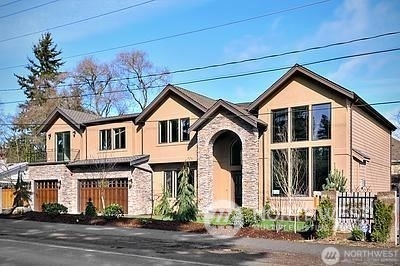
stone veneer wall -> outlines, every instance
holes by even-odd
[[[198,182],[199,186],[198,193],[199,201],[198,201],[200,211],[205,212],[213,201],[213,162],[214,158],[213,153],[213,145],[219,134],[227,130],[231,131],[238,135],[242,143],[242,206],[258,209],[259,203],[259,175],[258,158],[259,152],[258,129],[250,125],[239,118],[232,118],[233,114],[226,112],[220,112],[202,128],[198,132]]]
[[[139,168],[135,168],[133,172],[133,178],[132,185],[128,192],[128,213],[133,215],[144,214],[152,214],[152,207],[153,202],[152,193],[152,173]]]
[[[61,203],[67,207],[69,212],[72,212],[74,207],[77,192],[76,183],[75,181],[75,190],[74,187],[74,183],[71,177],[71,173],[65,164],[48,164],[44,165],[32,165],[28,167],[28,172],[29,180],[33,182],[31,184],[33,192],[32,195],[32,208],[34,208],[35,196],[35,186],[34,181],[41,180],[61,180],[61,186],[58,192],[58,202]],[[41,211],[40,209],[35,211]]]

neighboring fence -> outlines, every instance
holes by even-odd
[[[347,231],[351,230],[356,224],[365,223],[369,224],[370,229],[373,222],[373,203],[377,196],[370,192],[344,192],[338,194],[337,201],[337,208],[338,230],[343,231]]]

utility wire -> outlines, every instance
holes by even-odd
[[[9,15],[0,16],[0,19],[8,17],[22,13],[28,11],[51,4],[60,1],[58,0],[55,0],[45,3],[32,7],[28,8],[23,10],[17,11],[13,13],[7,14]]]
[[[2,7],[7,6],[21,1],[23,0],[17,0],[4,4],[0,5],[0,7]]]
[[[250,72],[220,76],[208,78],[189,81],[175,83],[173,84],[178,86],[190,84],[197,83],[212,81],[217,80],[227,79],[240,77],[253,75],[290,69],[293,66],[285,66],[281,67]],[[309,62],[301,64],[301,65],[305,66],[323,63],[339,60],[364,56],[373,55],[391,52],[398,51],[400,50],[400,47],[394,48],[361,53],[355,54],[336,57]],[[74,98],[84,96],[90,96],[99,95],[94,93],[87,94],[78,96],[61,96],[44,98],[49,100],[52,99],[57,99]],[[24,102],[24,100],[14,101],[4,102],[0,103],[0,105],[20,103]],[[126,92],[129,90],[116,90],[108,92],[103,92],[103,94],[112,93]],[[152,86],[151,88],[159,88],[164,86]]]
[[[307,48],[298,50],[287,51],[285,52],[267,55],[259,57],[251,58],[242,60],[226,62],[224,63],[207,65],[205,66],[195,67],[183,69],[178,70],[168,71],[168,74],[173,74],[182,73],[201,70],[220,67],[231,65],[239,64],[261,60],[271,58],[279,57],[287,55],[296,54],[316,50],[324,49],[336,46],[340,46],[361,41],[365,41],[379,38],[394,35],[400,34],[400,31],[395,31],[393,32],[389,32],[367,37],[363,37],[346,41],[338,42],[317,46]],[[71,84],[61,84],[56,87],[61,87],[78,86],[83,85],[83,83],[75,83]],[[109,81],[113,82],[130,79],[127,77],[123,77],[121,78],[115,78]],[[18,91],[22,89],[17,88],[10,88],[8,89],[0,89],[0,91]],[[163,73],[156,73],[154,74],[144,75],[143,78],[161,75]],[[105,81],[99,81],[100,83]]]
[[[139,45],[144,44],[155,42],[163,40],[170,39],[183,36],[215,29],[245,22],[262,18],[273,15],[296,10],[327,2],[332,0],[325,0],[323,1],[315,2],[308,4],[278,11],[273,12],[253,17],[243,19],[229,22],[217,25],[202,28],[190,31],[174,34],[152,39],[147,40],[115,47],[107,48],[90,52],[73,55],[65,57],[64,59],[68,59],[72,58],[79,57],[101,53]],[[5,67],[1,67],[0,70],[5,70],[15,68],[24,67],[25,65],[22,64],[18,65]],[[25,36],[18,36],[15,38],[23,37]],[[6,41],[8,40],[0,40],[0,42]]]
[[[357,107],[374,106],[386,105],[395,104],[400,104],[400,100],[394,100],[390,101],[387,101],[377,102],[369,104],[368,103],[364,104],[354,104],[353,106]],[[25,126],[31,126],[52,125],[62,125],[64,124],[50,123],[47,124],[43,123],[15,123],[17,124],[11,123],[0,123],[0,125],[4,125]],[[256,117],[252,114],[248,113],[240,115],[238,115],[230,114],[232,115],[226,115],[227,118],[249,117]],[[318,111],[327,110],[332,110],[348,108],[345,106],[329,106],[331,107],[322,108],[318,108]],[[212,117],[208,118],[196,117],[189,117],[189,119],[194,120],[199,119],[208,120],[215,119]],[[274,113],[275,112],[268,111],[270,112],[264,112],[258,113],[259,117],[261,115],[270,115]],[[146,120],[146,123],[156,123],[160,122],[160,120]],[[299,111],[295,111],[291,108],[286,112],[289,113],[295,113]],[[313,112],[312,108],[307,110],[308,114]],[[106,118],[119,117],[117,116],[112,116],[108,117],[100,117],[102,118]]]
[[[4,39],[0,40],[0,43],[25,37],[40,33],[45,32],[56,29],[72,25],[95,19],[120,12],[123,11],[133,8],[137,7],[157,1],[155,0],[149,0],[144,2],[143,2],[133,5],[115,10],[101,14],[94,16],[86,18],[60,25],[52,27],[37,31],[24,34]]]

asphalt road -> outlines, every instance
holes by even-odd
[[[0,219],[0,265],[324,265],[321,259],[321,245],[281,241],[254,239],[217,239],[207,235],[144,229],[134,229],[100,226],[74,225]],[[371,265],[370,261],[350,263],[356,264]],[[375,265],[398,265],[397,263],[386,263],[382,264],[376,262]],[[336,265],[349,264],[345,262]]]

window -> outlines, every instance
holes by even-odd
[[[190,121],[189,118],[182,118],[184,119],[180,119],[181,127],[181,141],[188,141],[190,138],[189,129],[190,125]]]
[[[114,131],[114,149],[125,149],[126,147],[126,132],[124,127],[122,128],[115,128]]]
[[[180,171],[181,170],[167,170],[169,171],[164,171],[164,188],[171,198],[175,198],[178,196],[180,181],[181,176],[179,175]],[[190,169],[188,181],[193,187],[195,189],[196,189],[195,184],[195,173],[194,169]]]
[[[111,136],[111,129],[106,129],[104,130],[100,130],[100,150],[111,150],[112,143]]]
[[[159,136],[158,136],[160,145],[161,144],[166,143],[171,143],[187,141],[190,139],[189,129],[190,125],[190,121],[189,118],[183,118],[181,119],[176,119],[161,121],[159,123]]]
[[[292,115],[291,113],[292,119],[292,141],[301,141],[308,140],[308,106],[301,106],[303,107],[298,107],[292,108]]]
[[[168,121],[160,121],[159,124],[159,143],[167,143],[168,141]]]
[[[292,177],[291,182],[291,186],[292,192],[296,195],[308,195],[308,191],[309,185],[308,187],[309,172],[308,161],[309,163],[308,156],[308,148],[299,148],[291,150],[291,175]]]
[[[234,166],[240,166],[242,163],[242,147],[241,142],[240,140],[236,140],[232,143],[231,148],[231,165]]]
[[[272,131],[273,136],[272,137],[273,143],[283,142],[287,142],[288,136],[288,131],[287,133],[288,127],[288,110],[286,109],[279,109],[281,110],[276,110],[272,112],[273,120],[273,133]]]
[[[295,149],[281,149],[272,151],[272,190],[279,191],[279,195],[283,196],[294,195],[308,195],[308,148],[299,148]],[[290,154],[287,153],[290,151]]]
[[[101,150],[122,149],[126,149],[126,131],[125,127],[120,127],[122,128],[114,128],[113,130],[109,129],[100,130],[99,133],[99,140],[100,138],[99,149]],[[112,134],[113,131],[113,136]]]
[[[331,168],[331,149],[328,145],[327,147],[318,147],[312,148],[312,152],[313,160],[312,164],[313,176],[313,190],[316,191],[321,191],[323,190],[323,186],[326,182],[326,178],[327,178],[330,172]]]
[[[179,124],[178,119],[174,119],[169,121],[169,138],[170,142],[178,142],[179,140]]]
[[[318,105],[313,105],[312,108],[312,128],[313,140],[331,139],[331,105],[329,104],[320,104]]]
[[[70,159],[71,152],[70,137],[70,132],[68,131],[66,132],[60,132],[56,133],[56,161],[69,161]]]

